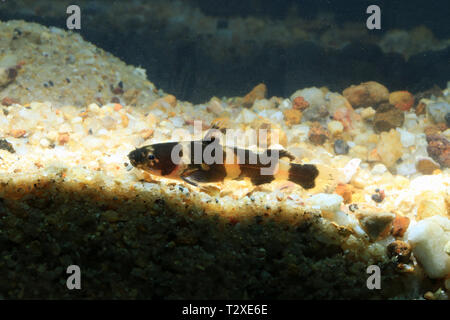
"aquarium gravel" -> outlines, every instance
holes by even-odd
[[[450,108],[450,86],[436,94],[416,94],[405,91],[390,92],[383,84],[372,81],[351,86],[341,93],[329,91],[326,87],[300,88],[289,97],[267,97],[267,88],[261,83],[244,97],[214,98],[204,104],[194,105],[158,90],[147,80],[145,70],[129,66],[70,32],[20,21],[0,22],[0,102],[0,298],[157,298],[190,299],[319,298],[326,299],[420,297],[436,298],[432,292],[450,290],[450,187],[450,130],[446,121]],[[127,154],[138,146],[171,140],[177,128],[192,133],[194,120],[202,119],[205,130],[218,121],[229,128],[254,129],[265,128],[278,139],[278,147],[288,150],[298,162],[315,164],[321,169],[317,187],[307,191],[285,180],[256,187],[248,180],[231,180],[199,187],[155,176],[130,166]],[[75,264],[83,270],[83,290],[73,292],[66,290],[66,267]],[[372,291],[366,287],[367,266],[379,265],[383,276],[382,290]]]

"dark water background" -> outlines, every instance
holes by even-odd
[[[117,27],[117,21],[103,21],[97,23],[107,24],[108,28],[97,28],[86,21],[106,10],[112,1],[93,1],[85,1],[81,4],[83,28],[79,32],[87,40],[112,53],[128,63],[145,68],[149,78],[157,87],[175,95],[180,99],[198,103],[206,101],[213,96],[232,96],[243,95],[255,85],[262,82],[268,86],[269,96],[288,96],[297,89],[312,86],[326,86],[333,90],[341,91],[349,85],[371,80],[379,81],[392,90],[406,89],[415,92],[426,90],[437,84],[443,89],[450,78],[450,48],[419,53],[407,60],[400,54],[384,54],[377,45],[358,42],[352,43],[340,50],[323,48],[319,45],[308,42],[304,42],[284,47],[268,44],[259,49],[249,58],[235,53],[224,63],[219,63],[206,54],[204,48],[204,39],[180,38],[168,38],[167,25],[137,33],[136,26],[131,23],[124,31]],[[335,16],[333,28],[338,28],[347,22],[358,22],[363,29],[368,16],[365,12],[368,5],[375,4],[380,6],[382,14],[382,30],[372,32],[381,34],[396,28],[408,30],[416,26],[425,25],[440,39],[450,39],[450,1],[391,0],[381,1],[352,0],[338,1],[316,0],[280,0],[276,1],[236,0],[217,1],[211,0],[184,0],[194,6],[198,6],[206,15],[220,17],[226,27],[226,20],[231,17],[267,17],[278,20],[285,20],[293,3],[299,3],[302,9],[298,14],[305,19],[314,19],[323,12],[330,12]],[[67,15],[63,11],[60,18],[30,13],[18,14],[0,10],[0,20],[21,19],[64,28]],[[55,0],[37,0],[50,8]],[[78,4],[74,0],[69,4]]]

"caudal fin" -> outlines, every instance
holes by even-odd
[[[315,180],[319,174],[319,172],[316,166],[311,164],[299,164],[291,163],[289,170],[289,180],[300,185],[306,189],[310,189],[315,187]]]

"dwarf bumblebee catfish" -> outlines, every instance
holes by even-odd
[[[236,179],[249,178],[254,185],[259,185],[270,182],[276,179],[283,179],[291,181],[307,189],[315,188],[315,180],[320,172],[314,164],[299,164],[291,162],[296,158],[285,150],[268,149],[261,153],[257,153],[243,148],[222,146],[218,138],[207,133],[203,140],[158,143],[137,148],[129,153],[128,157],[132,166],[158,176],[173,179],[182,180],[197,187],[199,183],[214,183],[221,182],[225,179]]]

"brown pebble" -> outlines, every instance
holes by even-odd
[[[388,254],[392,259],[392,257],[396,257],[398,262],[403,263],[408,263],[410,259],[411,255],[411,246],[407,243],[403,241],[397,240],[388,245],[387,248]]]
[[[329,134],[327,129],[326,129],[318,122],[313,122],[311,126],[309,132],[308,137],[311,142],[316,145],[321,145],[329,138]]]
[[[136,89],[130,89],[126,91],[125,92],[123,96],[123,97],[127,105],[132,105],[137,103],[137,100],[140,93],[140,91]]]
[[[447,128],[447,125],[445,123],[441,122],[441,123],[436,124],[436,126],[440,132],[444,132]]]
[[[388,103],[382,103],[377,109],[374,118],[374,126],[375,132],[379,133],[400,127],[403,125],[405,117],[404,112]]]
[[[17,67],[12,67],[7,70],[9,79],[12,81],[17,77],[18,73],[17,69],[15,68]]]
[[[124,91],[122,88],[118,87],[117,87],[113,89],[112,92],[117,95],[121,95],[125,92]]]
[[[416,115],[422,115],[426,113],[426,104],[422,102],[421,102],[416,106],[416,110],[415,111]]]
[[[421,159],[416,162],[416,169],[420,172],[425,175],[429,175],[433,174],[434,170],[438,169],[440,168],[439,164],[435,162],[431,159],[429,159],[423,158],[425,159]]]
[[[111,99],[111,103],[120,103],[120,99],[118,97],[114,97]]]
[[[14,81],[18,74],[17,70],[15,67],[9,68],[0,67],[0,88],[6,87],[7,86]]]
[[[424,98],[429,99],[433,96],[436,97],[438,97],[443,96],[443,92],[441,88],[439,86],[435,85],[433,87],[429,89],[415,94],[414,97],[416,101],[419,101]]]
[[[393,105],[397,108],[403,111],[407,111],[411,109],[414,104],[414,97],[410,92],[406,91],[396,91],[389,94],[389,103]]]
[[[434,134],[430,135],[427,135],[426,139],[428,143],[427,151],[431,158],[441,165],[443,167],[450,167],[450,142],[443,136],[439,134]]]
[[[432,292],[429,291],[424,294],[424,298],[427,300],[436,300],[436,298]]]
[[[367,206],[364,208],[358,209],[356,212],[356,216],[358,219],[362,228],[368,235],[372,241],[374,241],[382,239],[389,235],[392,227],[392,223],[395,217],[394,213],[380,211],[380,209]]]
[[[263,83],[261,83],[256,86],[243,98],[242,105],[247,108],[248,108],[252,107],[255,101],[258,100],[264,99],[266,95],[267,89],[266,85]]]
[[[392,235],[395,237],[403,237],[404,234],[408,228],[410,223],[410,219],[407,217],[399,215],[396,215],[396,216],[393,222]]]
[[[19,103],[17,100],[9,97],[6,97],[2,99],[1,104],[7,106],[11,106],[11,105]]]
[[[95,99],[99,104],[100,106],[104,105],[104,100],[100,97],[96,97]]]
[[[343,91],[343,95],[350,103],[354,107],[367,107],[371,106],[375,108],[379,103],[385,102],[389,100],[389,92],[387,88],[381,84],[377,82],[373,81],[369,81],[356,86],[354,85],[347,88]]]
[[[426,135],[427,136],[435,134],[439,134],[440,132],[440,128],[436,125],[432,125],[425,127],[424,132]]]

